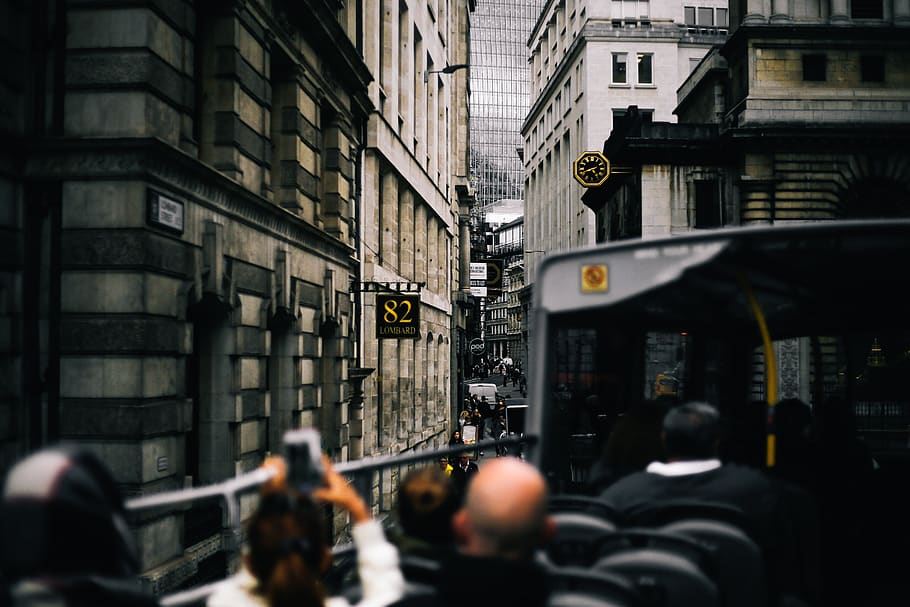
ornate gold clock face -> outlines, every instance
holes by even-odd
[[[610,165],[609,161],[602,153],[594,151],[585,151],[575,161],[573,165],[573,175],[577,181],[585,187],[597,187],[603,184],[609,176],[610,172]]]

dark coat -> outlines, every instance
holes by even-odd
[[[644,472],[636,472],[617,481],[602,493],[601,497],[623,519],[629,520],[663,502],[678,500],[702,500],[735,506],[741,510],[752,527],[748,530],[763,549],[772,594],[785,593],[794,594],[814,603],[820,591],[818,516],[814,500],[809,494],[793,485],[776,480],[752,468],[735,465],[725,465],[717,469],[701,473],[673,476]]]
[[[455,465],[450,476],[456,490],[462,499],[466,493],[468,484],[473,475],[477,473],[479,469],[476,463],[471,460],[468,464],[467,469],[462,469],[459,465]]]
[[[536,607],[546,605],[550,591],[546,570],[534,562],[513,561],[494,558],[470,557],[453,553],[449,558],[443,561],[441,571],[435,585],[435,592],[430,595],[406,598],[395,606],[416,607],[505,607],[509,606]]]

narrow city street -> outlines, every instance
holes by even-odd
[[[507,408],[511,406],[520,405],[525,405],[527,401],[519,386],[509,381],[502,375],[498,373],[491,373],[485,378],[473,378],[465,382],[466,385],[487,383],[496,385],[497,393],[505,400]],[[524,415],[516,413],[509,413],[509,423],[514,425],[509,431],[521,430],[523,433]],[[479,464],[496,457],[496,453],[494,449],[487,449],[477,453],[476,459]],[[515,428],[514,423],[519,423],[522,428]],[[486,435],[484,439],[489,439],[490,435]],[[491,424],[491,420],[487,423]]]

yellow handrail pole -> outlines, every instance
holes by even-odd
[[[765,358],[766,382],[766,388],[768,408],[766,442],[766,464],[769,469],[775,466],[776,436],[774,429],[774,408],[777,402],[777,389],[776,362],[773,351],[772,342],[765,317],[748,281],[744,275],[740,274],[738,278],[749,304],[751,310],[757,322],[762,339]]]

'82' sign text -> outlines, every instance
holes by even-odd
[[[419,339],[420,301],[419,294],[376,294],[376,338],[406,339]]]

